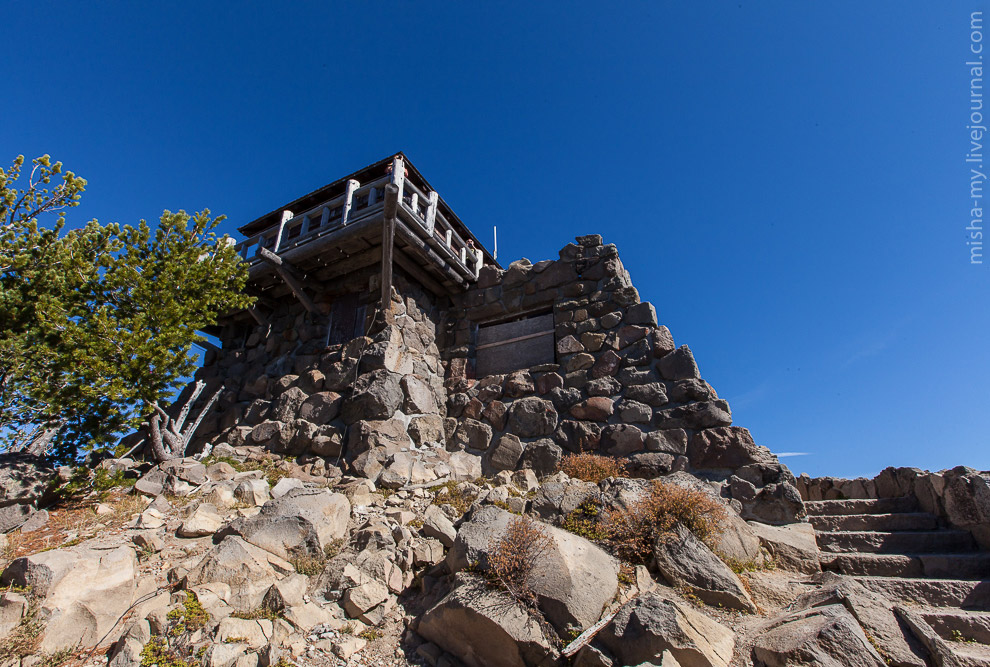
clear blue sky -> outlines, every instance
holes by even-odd
[[[616,245],[643,298],[653,302],[678,343],[692,346],[704,376],[733,405],[735,421],[776,452],[807,452],[784,460],[797,472],[843,475],[873,474],[887,465],[990,468],[987,417],[990,394],[990,264],[970,266],[965,231],[969,216],[968,144],[970,13],[987,5],[979,2],[832,2],[534,3],[336,3],[6,3],[0,159],[51,153],[91,183],[72,219],[128,222],[157,218],[163,208],[208,209],[230,216],[229,229],[383,156],[403,149],[470,227],[487,243],[498,225],[500,260],[552,258],[576,234],[599,233]]]

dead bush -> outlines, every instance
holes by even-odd
[[[535,595],[531,587],[533,574],[540,562],[554,547],[554,540],[544,526],[526,516],[514,516],[502,536],[491,540],[487,557],[488,575],[514,598],[531,606],[535,606]]]
[[[711,547],[721,530],[727,515],[723,505],[703,491],[655,480],[645,495],[627,509],[616,509],[606,512],[603,522],[605,540],[620,558],[631,563],[647,564],[651,561],[655,542],[661,535],[671,532],[675,525],[682,524]]]
[[[620,477],[626,475],[626,466],[625,462],[611,457],[583,452],[578,454],[569,454],[562,459],[559,469],[570,477],[592,482],[597,484],[601,481],[610,477]]]

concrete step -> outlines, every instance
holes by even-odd
[[[913,555],[862,553],[822,553],[822,568],[852,576],[898,577],[946,579],[990,579],[990,553],[954,554],[917,554]]]
[[[821,550],[836,553],[880,553],[895,554],[954,553],[976,551],[976,544],[969,531],[953,530],[937,530],[933,531],[899,532],[861,531],[839,532],[817,532],[817,541]]]
[[[806,501],[804,505],[809,516],[830,515],[879,514],[913,512],[917,511],[917,501],[912,497],[903,497],[901,498],[842,500]]]
[[[809,517],[809,521],[816,530],[832,532],[837,531],[868,531],[872,530],[881,531],[932,530],[938,528],[936,517],[932,514],[920,512],[912,513],[856,514],[844,515],[818,515]]]
[[[980,610],[990,610],[990,580],[973,580],[922,578],[910,578],[875,576],[860,576],[855,579],[865,587],[893,601],[929,607],[950,607]]]

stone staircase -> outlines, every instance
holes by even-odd
[[[934,515],[920,511],[913,497],[900,498],[810,501],[805,503],[810,522],[816,531],[823,569],[854,577],[863,586],[895,602],[894,611],[905,628],[909,628],[927,649],[935,667],[990,667],[990,552],[980,551],[970,532],[942,527]]]

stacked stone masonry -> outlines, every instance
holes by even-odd
[[[464,480],[527,467],[542,476],[553,473],[566,453],[593,452],[626,459],[631,473],[646,479],[685,469],[722,483],[723,494],[738,503],[745,517],[773,523],[790,522],[803,516],[802,501],[791,474],[766,448],[757,446],[747,429],[733,426],[730,407],[701,376],[688,346],[677,347],[669,330],[658,323],[655,306],[641,300],[613,245],[604,245],[599,235],[588,235],[561,249],[558,260],[513,262],[505,269],[485,265],[472,288],[448,298],[429,293],[398,268],[388,313],[367,297],[361,335],[341,344],[327,345],[331,304],[343,293],[376,293],[374,268],[322,283],[316,278],[309,285],[322,314],[309,314],[290,298],[280,304],[268,327],[229,324],[224,328],[222,350],[210,355],[199,377],[225,387],[214,413],[197,432],[198,447],[251,444],[299,457],[316,474],[333,477],[344,472],[365,477],[388,489],[427,484],[448,477]],[[552,312],[554,358],[547,363],[499,375],[476,377],[478,327]]]

